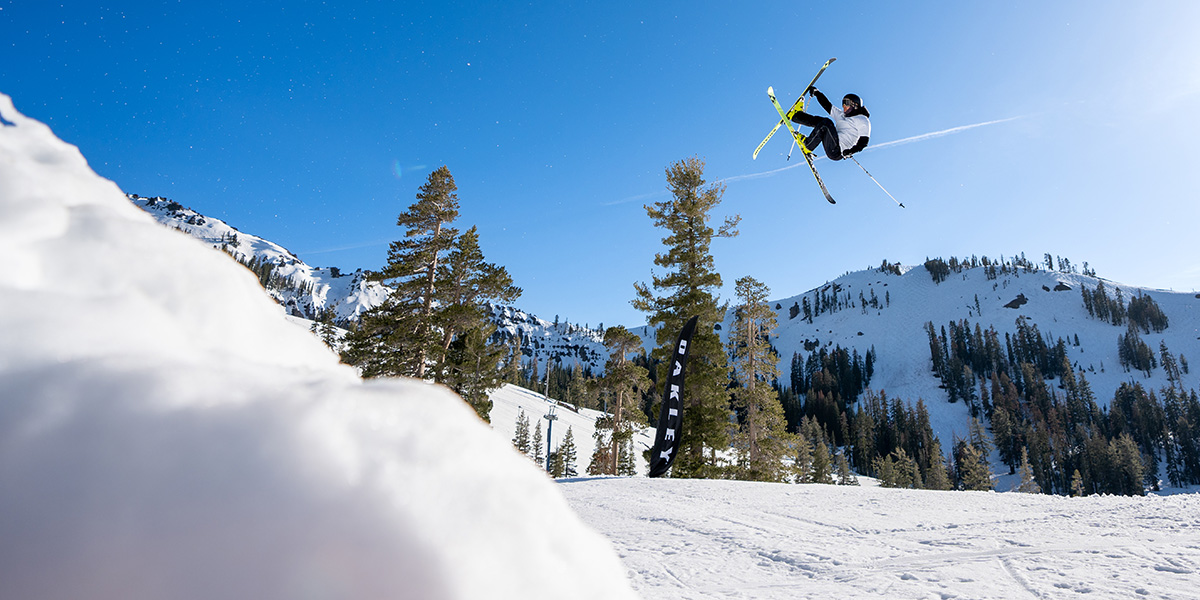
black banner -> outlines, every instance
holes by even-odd
[[[689,345],[699,317],[692,317],[682,328],[669,366],[654,446],[651,451],[649,477],[658,477],[666,474],[673,462],[680,445],[680,431],[682,420],[682,395]]]

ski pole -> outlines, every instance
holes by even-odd
[[[901,203],[884,188],[853,156],[850,156],[851,160],[853,160],[864,172],[871,180],[875,182],[878,187],[882,190],[892,199],[897,203],[900,208],[905,208],[905,206]]]

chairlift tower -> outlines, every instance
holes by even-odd
[[[558,418],[556,412],[556,403],[551,403],[549,407],[549,412],[543,417],[549,421],[547,428],[546,442],[547,446],[546,457],[546,471],[551,472],[551,434],[553,422]]]

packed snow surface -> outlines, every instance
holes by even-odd
[[[290,323],[249,272],[220,251],[158,224],[112,183],[94,174],[78,150],[58,140],[47,126],[19,114],[8,97],[0,94],[0,358],[0,599],[87,599],[547,598],[633,598],[633,594],[610,544],[581,522],[549,479],[455,396],[440,388],[413,381],[363,381],[310,334]]]
[[[609,537],[621,556],[635,588],[646,599],[820,599],[863,598],[896,599],[1156,598],[1167,599],[1200,598],[1200,498],[1196,494],[1138,497],[1099,496],[1079,498],[1013,493],[904,490],[869,487],[633,478],[562,479],[560,488],[585,521]]]

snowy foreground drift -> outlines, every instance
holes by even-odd
[[[289,323],[250,273],[213,248],[156,224],[112,183],[94,175],[77,149],[58,140],[46,126],[18,114],[8,96],[0,98],[0,323],[0,599],[373,598],[634,598],[612,546],[579,521],[550,480],[452,394],[418,382],[386,381],[364,383],[313,336]]]
[[[621,555],[636,589],[647,599],[754,598],[758,599],[923,598],[944,599],[1027,598],[1200,598],[1200,496],[1191,493],[1171,496],[1072,498],[1014,493],[954,492],[736,482],[604,478],[562,480],[560,488],[583,519],[609,537]]]

